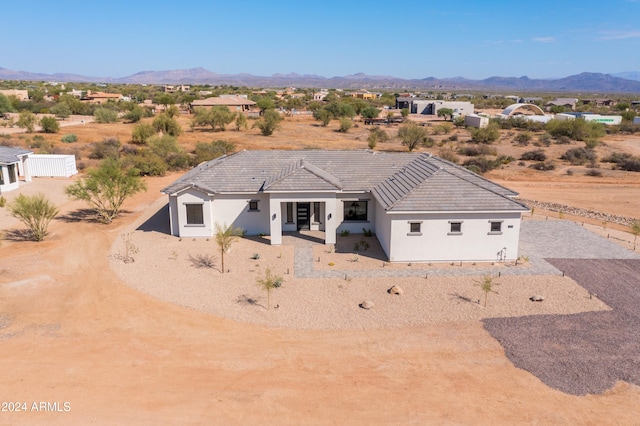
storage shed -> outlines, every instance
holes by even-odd
[[[29,169],[32,177],[69,177],[78,173],[74,155],[50,154],[33,154],[28,157]]]

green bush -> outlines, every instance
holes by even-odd
[[[118,116],[116,111],[114,110],[102,107],[98,107],[94,112],[94,120],[98,123],[113,123],[118,121]]]
[[[61,141],[64,143],[72,143],[77,141],[78,139],[76,135],[74,134],[67,134],[61,138]]]
[[[338,131],[343,133],[347,133],[349,129],[351,129],[353,125],[351,119],[347,118],[341,118],[339,121],[339,127]]]
[[[203,162],[209,161],[218,157],[229,154],[235,151],[236,147],[234,143],[221,140],[217,140],[209,143],[201,142],[196,142],[194,163],[199,164]]]
[[[471,129],[471,138],[473,142],[477,143],[490,144],[498,140],[500,136],[499,125],[494,122],[490,122],[488,126],[484,128]]]
[[[149,124],[140,124],[133,127],[132,133],[132,142],[136,144],[142,145],[146,144],[148,140],[156,134],[156,132],[153,126]]]

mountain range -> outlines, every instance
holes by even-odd
[[[421,89],[426,90],[473,90],[575,92],[614,93],[640,93],[640,72],[626,72],[615,74],[591,73],[587,72],[556,79],[532,79],[526,76],[518,77],[491,77],[481,80],[474,80],[461,77],[443,78],[404,79],[391,76],[368,75],[363,73],[329,78],[317,75],[291,73],[287,74],[274,74],[270,76],[257,76],[250,74],[219,74],[200,67],[191,69],[158,71],[142,71],[129,76],[118,78],[85,76],[65,73],[47,74],[11,70],[0,67],[0,79],[9,80],[134,84],[197,84],[226,85],[271,88],[292,86],[297,87],[382,90],[386,89],[397,90]]]

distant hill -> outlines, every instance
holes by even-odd
[[[444,78],[427,77],[422,79],[403,79],[391,76],[373,76],[362,73],[344,76],[325,77],[316,75],[300,75],[295,73],[283,74],[275,74],[271,76],[257,76],[249,74],[218,74],[200,67],[184,70],[142,71],[132,75],[119,78],[82,76],[74,74],[45,74],[11,70],[0,67],[0,79],[11,80],[74,82],[142,84],[202,84],[259,87],[297,87],[382,90],[409,90],[413,89],[432,90],[488,90],[511,91],[540,91],[610,93],[640,93],[640,72],[628,72],[615,75],[588,72],[557,79],[531,79],[527,76],[517,77],[492,77],[482,80],[473,80],[462,77]]]

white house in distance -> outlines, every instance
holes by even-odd
[[[272,245],[282,244],[282,233],[309,230],[324,231],[326,244],[334,244],[340,232],[362,233],[364,229],[373,231],[390,261],[480,261],[513,260],[517,258],[521,215],[527,208],[513,199],[518,194],[461,167],[427,153],[383,153],[368,151],[243,151],[201,164],[162,190],[169,198],[170,227],[172,235],[183,237],[209,237],[215,234],[215,223],[242,228],[250,235],[269,234]]]

